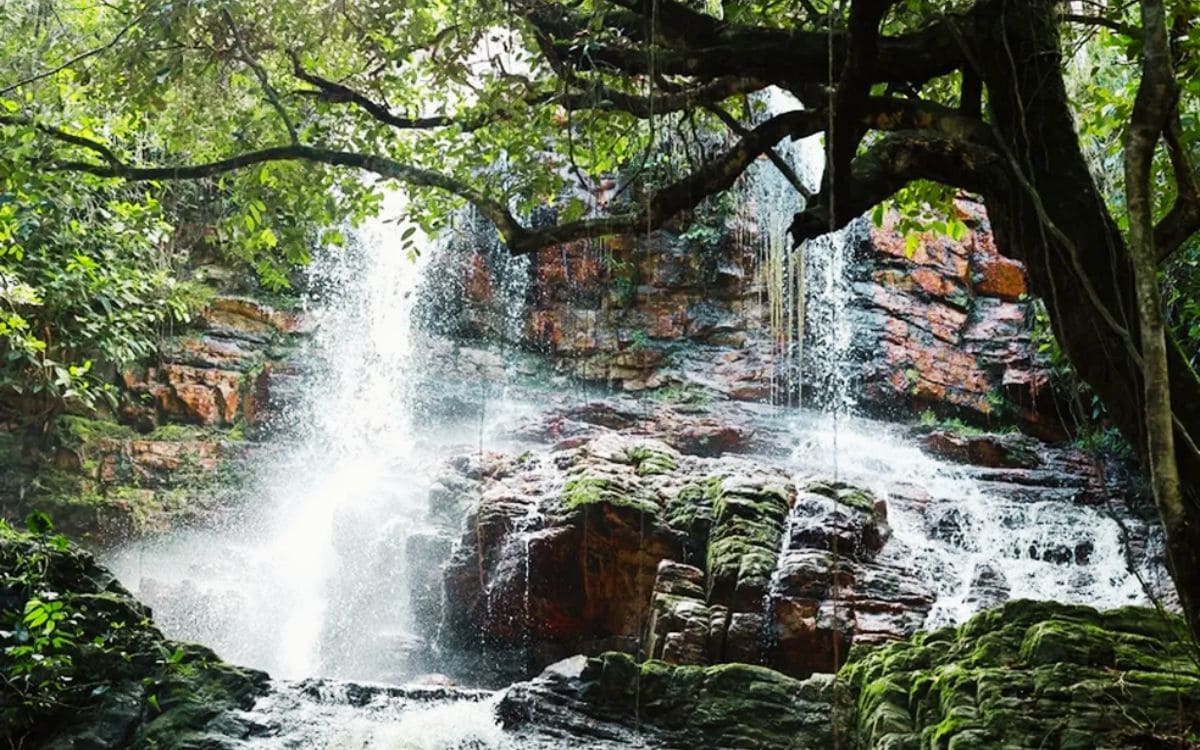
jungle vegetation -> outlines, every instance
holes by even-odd
[[[304,262],[312,247],[339,242],[341,221],[374,211],[382,181],[400,181],[412,192],[414,219],[434,233],[464,201],[491,220],[514,254],[581,238],[648,231],[730,188],[758,158],[772,159],[792,180],[799,198],[791,232],[796,244],[843,226],[882,203],[911,218],[954,215],[951,201],[962,192],[983,198],[1000,251],[1025,263],[1064,355],[1093,390],[1148,472],[1167,535],[1170,561],[1193,631],[1200,634],[1200,383],[1194,368],[1200,334],[1200,178],[1196,171],[1200,85],[1195,0],[787,0],[366,0],[30,0],[0,5],[0,298],[4,388],[38,388],[54,400],[92,397],[103,385],[94,363],[137,358],[158,326],[189,315],[189,291],[173,277],[172,238],[187,226],[204,226],[205,242],[256,269],[266,286],[284,286],[289,265]],[[828,158],[819,185],[805,185],[773,152],[778,143],[822,133]],[[757,93],[771,87],[790,93],[797,106],[766,112]]]

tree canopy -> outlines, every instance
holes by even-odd
[[[101,201],[121,200],[133,216],[153,216],[181,180],[218,199],[213,241],[281,284],[277,261],[302,261],[316,241],[338,242],[338,221],[372,211],[378,188],[361,173],[404,183],[415,194],[414,217],[434,231],[463,200],[476,205],[516,254],[575,239],[649,230],[729,187],[757,159],[772,159],[797,187],[797,210],[790,230],[797,243],[843,226],[873,207],[890,202],[914,222],[948,209],[958,190],[983,197],[1000,250],[1025,263],[1067,356],[1150,469],[1168,535],[1172,563],[1194,630],[1200,626],[1200,382],[1193,370],[1200,306],[1196,299],[1200,189],[1196,166],[1199,86],[1195,0],[1116,2],[1033,0],[707,0],[506,0],[374,0],[370,2],[232,0],[39,2],[0,7],[7,34],[0,47],[0,263],[8,299],[31,245],[46,247],[33,206],[49,200],[68,221],[54,230],[86,234],[90,227],[72,225],[65,181]],[[806,186],[773,151],[782,141],[823,133],[827,157],[820,183]],[[786,111],[766,110],[758,93],[773,87],[790,93],[797,104]],[[108,233],[141,232],[131,221],[103,219]],[[1164,463],[1177,465],[1182,482],[1158,484]]]

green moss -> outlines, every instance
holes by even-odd
[[[973,617],[959,628],[949,628],[873,649],[855,648],[838,677],[842,706],[852,717],[852,731],[858,748],[909,747],[923,749],[991,747],[1141,747],[1139,736],[1180,737],[1200,730],[1200,670],[1191,659],[1185,630],[1179,617],[1164,618],[1152,610],[1129,608],[1102,613],[1088,607],[1044,602],[1015,601]]]
[[[110,420],[95,419],[72,415],[60,415],[55,422],[56,432],[61,444],[70,447],[76,447],[102,440],[125,440],[137,437],[137,432],[130,427]]]
[[[661,509],[655,496],[641,486],[623,483],[614,477],[590,473],[585,471],[568,478],[564,484],[562,494],[562,505],[568,510],[574,510],[591,505],[606,504],[617,507],[628,507],[647,514],[658,515]]]
[[[813,747],[827,745],[828,723],[823,715],[806,709],[801,697],[806,689],[801,682],[764,667],[734,663],[707,667],[674,665],[652,660],[639,665],[628,654],[608,653],[590,660],[581,678],[585,710],[608,719],[638,722],[668,733],[682,745],[708,748]],[[814,731],[823,741],[803,741]]]
[[[709,405],[713,400],[712,393],[702,388],[688,384],[679,384],[666,386],[656,389],[650,393],[651,398],[661,402],[678,405],[701,406]]]
[[[846,506],[868,514],[874,514],[876,505],[876,500],[868,491],[843,482],[825,481],[812,481],[805,486],[804,490],[833,500]]]
[[[787,516],[792,500],[788,488],[771,485],[745,485],[734,482],[724,481],[710,486],[717,494],[713,502],[713,523],[705,556],[710,601],[723,604],[747,603],[761,598],[775,566]]]
[[[702,538],[707,537],[707,529],[711,524],[713,517],[713,498],[709,497],[707,483],[689,483],[672,495],[668,495],[665,507],[665,520],[668,526],[688,533],[689,537]]]
[[[674,473],[679,467],[678,457],[667,451],[648,443],[639,443],[632,448],[629,454],[630,461],[636,468],[637,473],[643,476]]]

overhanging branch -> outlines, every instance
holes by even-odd
[[[120,161],[109,147],[83,139],[53,128],[44,127],[39,130],[58,141],[81,146],[105,158],[105,162],[61,161],[48,165],[52,169],[137,181],[198,180],[269,162],[301,161],[360,169],[413,186],[440,189],[469,201],[494,223],[514,254],[528,253],[546,246],[587,238],[628,233],[659,227],[672,216],[696,205],[705,198],[729,188],[753,161],[785,137],[801,138],[819,131],[825,121],[819,111],[794,111],[775,116],[750,131],[727,152],[686,177],[656,192],[644,211],[613,216],[589,218],[535,230],[523,226],[504,203],[491,198],[478,189],[442,173],[409,165],[378,155],[341,151],[300,144],[273,146],[206,163],[168,166],[137,166]]]
[[[827,189],[822,192],[817,203],[796,214],[790,229],[795,244],[830,232],[830,227],[841,228],[875,205],[890,197],[909,183],[924,179],[956,187],[988,197],[1002,195],[1010,181],[1004,159],[989,147],[933,131],[897,131],[886,136],[851,162],[849,200],[836,204],[832,216],[829,208]]]

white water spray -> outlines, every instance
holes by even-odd
[[[410,672],[406,659],[416,646],[408,603],[407,536],[424,525],[429,475],[437,463],[424,458],[424,445],[434,438],[420,433],[413,419],[421,351],[411,325],[424,260],[411,260],[400,243],[402,196],[390,194],[381,215],[353,233],[349,247],[318,254],[309,273],[316,332],[305,353],[302,396],[288,414],[293,442],[278,446],[259,468],[246,508],[220,527],[175,533],[164,539],[136,543],[110,562],[120,577],[152,606],[170,636],[206,643],[231,661],[264,669],[277,677],[334,676],[362,679],[401,679]]]

